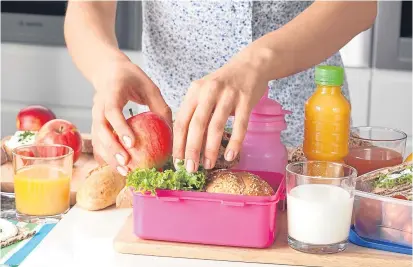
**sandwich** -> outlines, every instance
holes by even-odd
[[[362,175],[358,178],[357,187],[358,190],[383,196],[398,198],[411,201],[412,199],[412,183],[413,167],[412,162],[405,162],[401,164],[391,167],[379,169],[366,174]]]

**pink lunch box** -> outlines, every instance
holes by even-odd
[[[274,174],[272,181],[273,186],[275,177],[279,179],[275,195],[268,197],[242,196],[226,194],[169,190],[158,190],[156,195],[144,194],[133,192],[133,204],[134,232],[137,237],[143,239],[190,243],[241,247],[264,248],[271,246],[275,240],[276,228],[277,202],[285,198],[285,186],[284,177]]]

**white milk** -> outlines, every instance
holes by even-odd
[[[291,237],[298,241],[310,244],[319,245],[324,245],[338,243],[347,240],[349,233],[351,221],[354,197],[350,197],[350,193],[344,189],[333,185],[317,184],[300,185],[292,189],[287,195],[288,232]]]

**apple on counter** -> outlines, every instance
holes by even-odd
[[[38,105],[34,105],[26,107],[20,110],[17,116],[16,123],[17,130],[22,131],[37,131],[46,123],[51,120],[56,119],[55,114],[49,109],[45,107]]]
[[[74,124],[66,120],[60,119],[54,119],[49,121],[41,127],[37,134],[36,139],[36,144],[44,144],[48,145],[53,144],[58,144],[65,145],[70,147],[74,150],[73,163],[75,163],[79,158],[82,151],[82,139],[81,135]]]

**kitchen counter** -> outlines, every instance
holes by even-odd
[[[281,267],[280,265],[257,264],[220,261],[199,260],[131,255],[117,253],[113,248],[113,240],[127,218],[131,213],[133,209],[119,209],[111,208],[101,211],[91,212],[83,210],[75,206],[66,215],[22,263],[19,267],[87,267],[93,266],[106,267],[124,267],[149,266],[153,267],[164,266],[191,267],[195,266],[200,267],[230,267],[235,265],[242,267],[261,267],[266,266]],[[286,265],[282,265],[283,267],[289,267]]]

